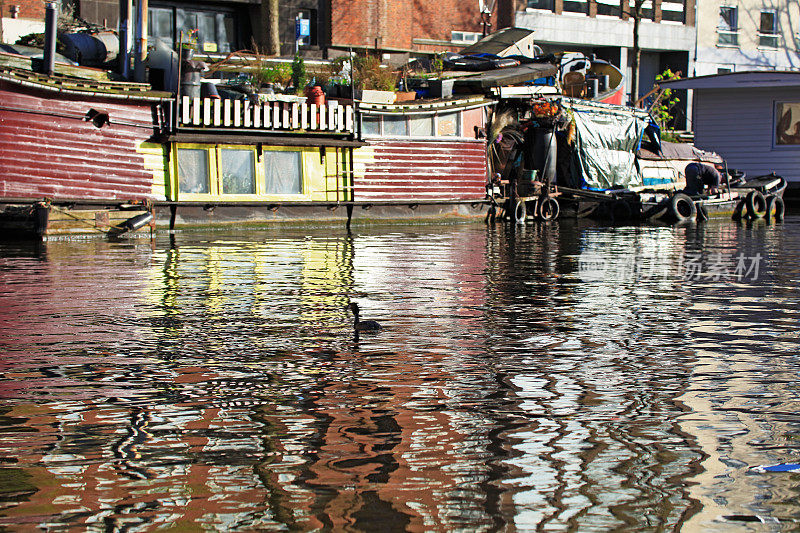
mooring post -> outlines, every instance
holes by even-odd
[[[353,205],[351,204],[347,204],[346,209],[347,215],[346,228],[349,230],[351,226],[351,223],[353,211]]]
[[[169,227],[170,231],[175,229],[175,225],[177,213],[177,205],[175,204],[171,204],[170,207],[170,218]]]

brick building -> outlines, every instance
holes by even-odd
[[[492,1],[490,16],[485,18],[481,13],[483,1],[439,0],[435,2],[410,2],[399,0],[333,0],[331,10],[331,45],[335,48],[373,48],[386,51],[405,52],[456,50],[473,43],[483,35],[484,29],[491,31],[511,25],[513,0]],[[491,27],[483,23],[490,22]]]
[[[45,4],[40,0],[0,0],[0,42],[5,43],[14,43],[20,36],[39,31],[43,31],[44,27],[44,10]]]

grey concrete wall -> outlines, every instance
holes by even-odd
[[[519,11],[516,16],[516,26],[535,30],[534,41],[556,44],[586,46],[618,46],[630,48],[633,44],[633,21],[625,21],[615,17],[595,17],[566,13],[558,15],[551,12],[536,10]],[[695,27],[681,24],[664,22],[660,23],[642,21],[640,28],[640,45],[643,50],[659,50],[664,51],[693,50],[695,42]]]

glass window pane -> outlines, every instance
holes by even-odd
[[[207,194],[210,192],[208,174],[208,158],[207,151],[203,149],[178,149],[178,170],[179,192],[191,194]]]
[[[220,152],[220,170],[222,174],[222,194],[255,194],[254,160],[254,153],[252,150],[230,149],[222,149]]]
[[[718,26],[719,30],[732,31],[737,31],[737,9],[734,7],[724,6],[720,8],[720,16]]]
[[[263,194],[302,194],[301,152],[297,151],[264,151],[263,155],[265,179]]]
[[[554,0],[527,0],[527,7],[534,9],[540,9],[552,11],[554,10]]]
[[[775,33],[775,13],[770,11],[766,12],[761,12],[760,27],[760,33]]]
[[[233,16],[230,13],[217,16],[218,28],[217,42],[220,47],[219,52],[228,53],[236,49],[236,34],[234,20]]]
[[[459,112],[452,112],[450,113],[445,113],[438,116],[438,127],[437,136],[459,136]]]
[[[373,135],[377,136],[381,134],[380,127],[380,116],[363,116],[362,121],[362,135]]]
[[[433,116],[413,116],[409,118],[409,130],[411,136],[433,136]]]
[[[384,116],[383,119],[384,135],[389,136],[403,136],[407,135],[406,128],[406,120],[404,116]]]
[[[563,11],[569,12],[582,13],[588,13],[588,2],[577,1],[571,0],[563,0]]]
[[[738,33],[727,33],[720,32],[719,35],[718,44],[723,45],[729,45],[738,46]]]
[[[207,52],[217,52],[218,48],[216,42],[216,16],[212,13],[197,13],[198,27],[198,47],[200,51]]]
[[[148,15],[149,22],[148,27],[149,38],[154,40],[159,39],[172,48],[174,40],[173,31],[173,17],[172,8],[155,8],[149,8]]]
[[[778,46],[778,36],[767,36],[761,35],[759,38],[759,47],[775,48],[779,47]]]

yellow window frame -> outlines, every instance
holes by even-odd
[[[313,169],[309,159],[314,153],[296,147],[278,146],[262,146],[261,150],[251,145],[190,143],[174,143],[172,147],[170,175],[170,187],[172,199],[176,201],[208,201],[213,200],[236,201],[246,201],[261,200],[266,201],[307,200],[311,197],[310,184],[311,180],[306,178],[311,174]],[[274,151],[296,152],[300,153],[300,176],[301,192],[288,194],[260,194],[266,187],[266,178],[264,168],[264,152],[276,152]],[[253,167],[255,182],[255,192],[251,194],[225,194],[222,190],[221,151],[226,149],[251,151],[253,155]],[[178,159],[178,152],[182,149],[203,150],[207,157],[209,193],[189,193],[181,192],[179,188],[180,181]]]

